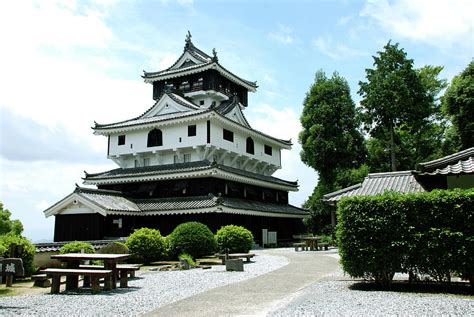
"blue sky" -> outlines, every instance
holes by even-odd
[[[317,183],[317,175],[299,161],[300,148],[296,140],[300,128],[298,119],[302,109],[302,101],[319,68],[330,74],[336,70],[349,81],[356,104],[360,99],[357,93],[359,80],[364,80],[365,69],[372,66],[372,58],[389,40],[400,43],[418,68],[428,64],[445,66],[441,76],[449,80],[464,69],[474,56],[473,1],[420,1],[197,1],[190,0],[132,1],[99,0],[85,1],[12,1],[0,2],[0,118],[1,122],[0,165],[0,200],[25,226],[25,235],[34,241],[52,239],[54,218],[45,219],[41,211],[73,191],[75,183],[81,184],[84,170],[93,173],[116,167],[106,159],[106,138],[92,135],[93,120],[104,123],[127,119],[140,114],[153,104],[151,86],[141,81],[142,70],[155,71],[170,66],[182,52],[186,33],[190,29],[194,44],[208,53],[216,47],[220,63],[245,79],[258,81],[259,88],[250,98],[246,115],[254,128],[285,139],[292,138],[295,144],[292,150],[283,154],[283,168],[274,175],[290,180],[299,180],[300,191],[289,196],[294,205],[302,204]]]

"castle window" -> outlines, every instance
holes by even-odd
[[[150,158],[144,158],[143,162],[143,166],[149,166],[150,164]]]
[[[123,135],[119,135],[118,138],[118,145],[124,145],[125,143],[125,137],[127,136]]]
[[[223,129],[223,139],[228,141],[233,142],[234,140],[234,136],[233,132],[225,129]]]
[[[189,138],[191,136],[196,136],[196,125],[191,125],[189,126],[188,127],[188,134]]]
[[[272,154],[272,147],[267,145],[265,145],[264,148],[264,153],[271,156]]]
[[[246,152],[250,154],[254,154],[254,142],[252,138],[248,137],[246,140]]]
[[[148,134],[147,147],[162,146],[163,144],[162,135],[162,131],[158,129],[152,129]]]
[[[200,104],[201,106],[204,105],[205,101],[204,103],[204,100],[200,100]]]

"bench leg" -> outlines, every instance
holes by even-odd
[[[52,278],[51,290],[51,294],[58,294],[60,290],[60,278],[62,278],[58,275],[53,275]]]
[[[120,288],[127,288],[128,286],[128,272],[126,271],[121,271],[120,274]]]
[[[73,276],[71,275],[66,277],[66,290],[73,290],[78,288],[78,284],[79,276],[77,275]]]
[[[91,291],[93,294],[100,293],[100,288],[99,277],[95,276],[91,276],[90,279],[92,283]]]
[[[113,288],[113,284],[112,286],[113,281],[111,276],[107,277],[105,277],[104,280],[104,289],[107,290],[112,290]]]
[[[83,287],[90,287],[91,285],[91,277],[89,276],[84,276],[83,283]]]
[[[129,273],[130,278],[135,278],[135,270],[131,271]]]

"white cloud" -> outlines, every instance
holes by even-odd
[[[443,1],[421,0],[414,1],[410,0],[403,0],[393,1],[381,0],[379,1],[368,1],[361,13],[362,16],[368,17],[374,20],[382,27],[395,35],[413,40],[428,42],[436,46],[442,47],[461,44],[462,45],[469,45],[472,49],[474,26],[474,21],[473,17],[474,7],[474,1],[470,0],[457,0]]]
[[[368,55],[361,51],[356,49],[350,48],[342,44],[334,42],[332,39],[325,37],[319,37],[313,39],[312,44],[315,48],[325,55],[326,55],[333,59],[338,60],[343,60],[361,56],[365,56]]]
[[[284,24],[279,24],[278,26],[278,30],[269,33],[268,36],[271,39],[285,45],[288,45],[293,43],[295,39],[292,35],[293,30],[287,26],[283,25]]]
[[[258,105],[254,105],[253,109],[249,109],[250,113],[247,117],[253,128],[272,136],[287,140],[291,138],[293,145],[292,150],[282,150],[282,169],[278,170],[273,176],[292,181],[297,180],[300,186],[298,193],[290,192],[290,203],[300,207],[312,192],[318,180],[317,173],[311,168],[302,163],[300,157],[301,146],[298,142],[298,135],[302,128],[299,119],[299,115],[291,108],[277,109],[267,104],[262,104]]]

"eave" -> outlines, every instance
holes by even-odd
[[[257,87],[256,83],[245,80],[239,77],[228,70],[215,61],[211,61],[211,62],[200,64],[195,65],[185,68],[173,70],[168,70],[160,72],[154,73],[147,73],[146,71],[143,77],[146,83],[150,83],[184,76],[198,73],[203,72],[209,70],[214,70],[218,71],[221,75],[235,83],[244,87],[250,91],[255,92]]]

